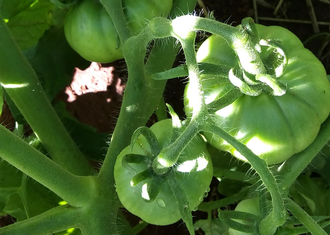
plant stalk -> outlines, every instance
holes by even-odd
[[[10,97],[14,102],[21,112],[46,149],[53,160],[64,168],[73,173],[79,175],[89,175],[92,171],[92,169],[68,133],[52,107],[44,92],[36,75],[32,68],[14,41],[6,24],[0,15],[0,82]]]
[[[0,144],[1,142],[0,154],[1,158],[35,180],[51,190],[63,199],[67,201],[71,206],[77,206],[75,207],[84,206],[92,196],[94,182],[92,176],[77,176],[67,171],[37,150],[33,148],[25,142],[1,125],[0,126]]]

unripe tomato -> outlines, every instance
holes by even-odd
[[[169,173],[167,173],[159,177],[155,175],[132,187],[131,181],[133,177],[147,169],[152,172],[151,163],[153,159],[149,154],[152,152],[149,145],[144,137],[140,136],[137,140],[131,152],[130,146],[126,147],[119,155],[116,161],[114,172],[117,194],[123,206],[129,211],[149,223],[159,225],[167,225],[177,222],[181,217],[178,206],[173,195],[173,190],[168,182]],[[205,141],[198,134],[187,146],[180,155],[177,163],[169,170],[174,173],[176,179],[183,189],[187,198],[189,206],[192,210],[198,206],[203,201],[203,197],[207,194],[213,174],[213,168],[211,160],[206,147]],[[150,128],[158,140],[160,147],[164,148],[170,145],[173,129],[171,120],[167,119],[156,123]],[[140,155],[149,156],[150,163],[142,162],[131,163],[128,167],[123,160],[126,155],[131,153]],[[155,181],[162,185],[157,196],[153,201],[149,200],[145,188],[152,184]]]
[[[256,24],[257,29],[260,39],[271,40],[278,44],[286,56],[287,62],[281,67],[281,60],[277,59],[284,56],[273,47],[262,45],[260,54],[268,73],[287,87],[284,95],[279,96],[263,93],[257,96],[252,96],[244,94],[231,104],[216,111],[212,116],[215,123],[248,147],[257,155],[265,160],[269,164],[281,163],[296,153],[300,152],[310,145],[316,137],[322,124],[329,115],[330,111],[330,85],[323,65],[309,50],[305,49],[300,40],[292,33],[284,28],[276,26],[264,26]],[[202,44],[197,53],[198,62],[210,63],[218,65],[224,65],[230,68],[239,68],[239,60],[233,49],[220,36],[212,35]],[[202,86],[206,103],[208,104],[227,93],[231,89],[237,89],[225,75],[202,75]],[[240,154],[235,148],[219,137],[210,133],[205,133],[205,136],[211,145],[221,150],[229,152],[240,159],[246,161],[245,157]],[[185,109],[187,116],[191,115],[193,104],[190,98],[195,95],[192,88],[188,84],[185,94]]]
[[[95,0],[82,0],[69,11],[66,18],[64,27],[66,39],[72,48],[87,60],[103,63],[108,63],[123,58],[120,41],[117,32],[109,15],[101,3]],[[172,7],[172,0],[123,0],[123,7],[130,27],[134,35],[138,34],[141,30],[152,18],[159,16],[167,16]]]

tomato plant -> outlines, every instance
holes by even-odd
[[[330,95],[329,90],[330,86],[324,68],[320,62],[310,51],[306,49],[297,37],[286,29],[275,26],[268,27],[260,25],[256,25],[259,40],[263,40],[263,44],[259,45],[260,49],[259,54],[268,74],[272,75],[276,81],[285,86],[285,94],[274,94],[273,90],[269,91],[261,86],[260,81],[252,80],[248,81],[247,74],[239,75],[234,71],[212,75],[203,75],[201,81],[205,95],[205,100],[208,105],[238,87],[230,81],[231,77],[244,76],[245,81],[256,93],[246,92],[231,104],[225,107],[214,106],[212,116],[217,125],[222,127],[252,150],[256,154],[266,160],[269,165],[283,162],[294,154],[303,150],[312,143],[316,137],[323,122],[328,116],[330,111]],[[234,51],[222,37],[213,35],[202,44],[197,53],[197,61],[224,66],[228,68],[240,68],[240,62]],[[239,152],[224,140],[213,134],[205,133],[206,137],[210,143],[221,150],[228,151],[240,159],[246,160]],[[186,95],[186,114],[191,113],[191,105]],[[190,92],[188,87],[186,92]]]
[[[82,0],[70,10],[66,18],[65,25],[65,34],[68,41],[72,48],[80,54],[84,58],[90,61],[101,62],[103,63],[110,62],[123,58],[120,40],[113,23],[106,10],[100,2],[92,0]],[[172,7],[172,0],[161,1],[161,0],[144,1],[124,0],[123,5],[126,17],[133,34],[137,34],[142,30],[149,20],[157,16],[167,16]]]
[[[330,228],[330,204],[329,147],[330,133],[329,102],[330,86],[321,63],[312,55],[292,33],[280,27],[257,25],[250,17],[246,18],[236,27],[217,21],[213,18],[188,14],[194,11],[197,0],[154,1],[110,0],[91,1],[29,0],[2,0],[0,6],[0,107],[9,107],[14,117],[13,128],[9,130],[0,124],[0,223],[4,217],[12,219],[12,224],[0,227],[0,235],[42,235],[46,234],[103,235],[137,235],[146,227],[160,231],[172,227],[158,227],[175,223],[175,234],[182,228],[185,234],[235,234],[239,232],[262,235],[307,234],[327,235]],[[82,123],[68,112],[64,103],[55,98],[67,85],[75,68],[83,69],[90,63],[75,52],[68,44],[82,48],[88,60],[109,61],[124,57],[128,76],[125,82],[125,90],[115,128],[111,133],[100,133],[90,126]],[[174,102],[185,106],[186,117],[176,115],[179,110],[164,102],[165,80],[186,77],[187,88],[185,94]],[[196,51],[197,37],[201,31],[211,35]],[[175,67],[178,51],[184,55],[185,62]],[[107,96],[103,103],[108,106],[111,99]],[[93,49],[97,57],[89,58]],[[93,108],[86,105],[84,111]],[[239,162],[233,155],[244,160]]]
[[[200,136],[194,138],[180,155],[177,163],[170,171],[163,175],[158,175],[153,172],[152,165],[153,156],[149,145],[144,137],[140,136],[136,141],[131,151],[131,146],[126,147],[120,154],[117,159],[115,167],[115,172],[116,190],[120,200],[124,207],[132,213],[138,216],[146,222],[159,225],[165,225],[174,223],[180,219],[181,217],[178,207],[173,201],[173,192],[168,182],[169,177],[175,177],[182,186],[185,193],[186,193],[189,205],[192,209],[196,208],[201,202],[205,193],[207,193],[213,174],[212,169],[212,163],[208,154],[204,140]],[[156,123],[150,129],[155,135],[159,142],[160,148],[166,148],[171,142],[173,131],[172,123],[170,119],[166,119]],[[125,160],[126,154],[137,154],[147,157],[144,161],[128,164]],[[147,187],[156,187],[155,183],[161,187],[155,198],[151,199]],[[140,182],[133,183],[134,177],[141,173],[146,171],[151,175]],[[175,175],[169,176],[171,171]]]

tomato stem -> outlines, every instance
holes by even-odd
[[[36,75],[31,66],[14,41],[6,24],[0,16],[0,26],[1,30],[0,39],[0,70],[1,84],[14,102],[40,140],[52,159],[64,168],[75,174],[82,175],[86,175],[91,174],[92,170],[88,162],[78,148],[63,125],[61,121],[52,107]],[[15,144],[11,146],[3,146],[10,148],[15,148]]]
[[[196,135],[198,132],[198,124],[195,122],[190,122],[186,129],[180,135],[172,144],[165,148],[161,150],[160,154],[153,160],[153,162],[152,166],[155,173],[161,175],[167,173],[170,168],[171,167],[176,164],[179,158],[180,154],[189,143]]]
[[[58,206],[47,211],[41,214],[35,216],[29,219],[21,221],[15,223],[1,228],[0,234],[11,235],[23,234],[26,235],[38,235],[51,234],[63,231],[71,227],[78,225],[81,221],[81,212],[82,212],[81,208],[77,208],[68,206]]]
[[[216,126],[211,124],[211,120],[209,120],[209,123],[201,127],[202,131],[213,133],[227,141],[231,145],[246,158],[256,172],[257,172],[266,188],[267,188],[272,197],[272,202],[273,210],[266,218],[261,221],[261,229],[267,230],[268,229],[273,230],[274,227],[280,226],[286,221],[287,215],[285,210],[284,203],[274,176],[268,167],[265,161],[257,156],[248,148],[222,129]]]
[[[24,141],[12,133],[0,124],[0,141],[3,146],[0,150],[0,157],[24,173],[37,181],[57,194],[73,206],[81,206],[88,202],[88,201],[92,196],[94,192],[90,189],[94,189],[94,178],[91,176],[76,176],[67,171],[37,150],[33,148]],[[10,148],[6,148],[5,146],[10,146]]]

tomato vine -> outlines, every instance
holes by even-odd
[[[250,18],[245,18],[237,28],[212,19],[182,14],[187,7],[187,0],[165,1],[103,0],[99,2],[82,0],[69,11],[65,27],[66,37],[71,46],[86,59],[101,62],[108,62],[124,58],[127,65],[128,79],[118,121],[100,171],[95,172],[69,134],[52,106],[35,72],[12,38],[5,22],[1,20],[0,69],[1,84],[31,127],[36,138],[47,152],[47,156],[1,126],[0,131],[0,141],[4,146],[0,148],[1,158],[22,172],[14,183],[20,182],[17,187],[7,187],[12,170],[0,163],[0,182],[5,182],[6,187],[0,186],[0,209],[16,216],[21,207],[12,203],[12,198],[18,195],[22,201],[27,218],[0,229],[0,234],[53,234],[72,227],[79,228],[80,234],[117,234],[123,225],[123,234],[137,234],[146,224],[167,225],[183,220],[190,234],[206,223],[209,229],[214,219],[230,234],[244,233],[266,235],[308,232],[315,234],[326,234],[325,229],[330,223],[329,210],[321,211],[317,202],[329,199],[318,198],[300,185],[328,195],[330,182],[324,177],[312,178],[308,166],[330,139],[330,84],[322,65],[302,44],[292,33],[280,27],[258,25]],[[161,97],[167,80],[184,76],[189,77],[184,96],[186,120],[180,120],[173,109],[167,105],[171,118],[158,121],[148,129],[145,125],[155,110],[164,103]],[[55,204],[29,219],[26,185],[24,173],[55,193]],[[221,184],[228,179],[240,181],[239,190],[235,187],[223,193],[224,198],[213,202],[203,202],[210,190],[210,184],[213,177],[217,178],[222,192]],[[145,222],[132,229],[121,212],[122,207],[138,217]],[[196,31],[204,31],[211,34],[196,51]],[[185,57],[185,65],[171,68],[180,46]],[[194,221],[192,213],[199,209],[208,213],[208,221]],[[192,11],[196,1],[190,0],[187,8]],[[223,207],[230,208],[236,206],[235,211],[224,211]],[[106,27],[97,28],[104,20]],[[218,209],[218,217],[214,218],[213,212]],[[318,175],[325,176],[325,172],[319,171]],[[233,161],[231,155],[241,160]],[[15,69],[18,64],[22,70]],[[229,152],[227,156],[222,151]]]

